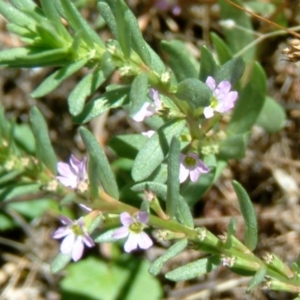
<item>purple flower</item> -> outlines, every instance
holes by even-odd
[[[154,6],[161,11],[167,11],[171,10],[174,15],[180,15],[181,11],[180,5],[179,7],[176,2],[178,1],[166,0],[156,0],[155,4]]]
[[[180,183],[184,182],[188,177],[189,175],[192,182],[196,182],[201,174],[207,173],[209,172],[209,168],[199,159],[198,155],[193,153],[190,153],[186,155],[182,154],[180,156],[180,162],[179,179]]]
[[[113,234],[113,238],[120,239],[128,237],[127,241],[126,241],[124,246],[124,250],[128,253],[130,252],[138,247],[142,249],[146,249],[150,248],[153,244],[152,240],[150,238],[143,230],[148,222],[149,217],[147,212],[140,211],[135,218],[131,216],[128,212],[124,212],[120,214],[120,220],[123,226],[117,229]]]
[[[153,89],[150,89],[150,93],[152,97],[153,101],[152,103],[148,102],[144,103],[140,110],[132,117],[136,122],[140,122],[144,121],[144,119],[153,115],[162,109],[162,102],[160,101],[158,91]]]
[[[214,115],[214,111],[221,113],[224,113],[229,111],[234,107],[235,101],[236,101],[238,97],[238,93],[235,91],[230,91],[231,87],[231,83],[228,81],[221,81],[216,87],[216,82],[214,78],[210,76],[209,76],[206,81],[207,86],[213,91],[213,95],[211,101],[210,106],[205,107],[203,112],[205,117],[206,118],[210,118]]]
[[[81,161],[79,160],[72,154],[69,161],[69,164],[62,162],[58,162],[57,167],[58,171],[60,175],[56,177],[60,183],[67,187],[83,189],[83,186],[87,179],[86,164],[87,159],[86,157]]]
[[[59,228],[53,233],[52,238],[57,239],[64,238],[61,244],[60,249],[61,253],[66,254],[71,254],[73,260],[78,261],[82,256],[84,248],[84,244],[85,245],[92,248],[95,244],[84,226],[83,217],[76,221],[72,221],[72,220],[65,216],[60,216],[60,220],[65,226]]]

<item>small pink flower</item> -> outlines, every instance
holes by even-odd
[[[140,110],[131,118],[137,122],[141,122],[145,120],[146,118],[151,116],[158,112],[158,111],[162,109],[162,102],[160,101],[158,91],[154,90],[155,89],[150,89],[150,91],[153,101],[152,103],[148,102],[144,103]]]
[[[207,173],[210,171],[208,167],[199,159],[198,155],[193,153],[190,153],[186,155],[182,154],[180,156],[180,162],[179,179],[180,183],[184,182],[188,177],[189,175],[192,182],[196,182],[201,174]]]
[[[59,228],[53,233],[52,238],[57,239],[64,238],[61,244],[60,249],[61,253],[66,254],[71,254],[73,260],[78,261],[82,256],[85,244],[88,247],[92,247],[95,245],[92,239],[84,226],[83,217],[76,221],[72,221],[72,220],[65,216],[60,216],[60,220],[65,226]]]
[[[178,1],[170,0],[156,0],[155,4],[154,6],[159,10],[165,12],[170,10],[175,16],[180,15],[181,11],[181,10],[180,6],[176,3]]]
[[[113,238],[117,239],[121,239],[127,237],[128,238],[124,245],[124,250],[128,253],[137,248],[146,249],[150,248],[154,244],[150,238],[143,230],[148,222],[149,217],[147,213],[140,211],[135,218],[131,216],[128,212],[124,212],[120,214],[120,220],[123,226],[117,229],[113,234]]]
[[[81,161],[79,160],[72,154],[69,161],[69,164],[62,162],[58,162],[57,167],[58,171],[60,175],[56,177],[60,183],[67,187],[74,188],[72,189],[79,188],[81,184],[86,182],[87,178],[86,165],[87,158],[86,157]]]
[[[215,111],[220,113],[224,113],[229,111],[234,107],[235,101],[236,101],[238,97],[238,93],[235,91],[230,91],[231,87],[231,83],[228,81],[221,81],[216,87],[216,82],[214,78],[210,76],[209,76],[206,81],[207,86],[213,91],[213,95],[211,101],[210,106],[205,107],[203,113],[205,117],[205,118],[209,118],[213,117]]]

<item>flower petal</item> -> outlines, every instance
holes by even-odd
[[[120,220],[122,224],[123,225],[128,227],[129,226],[134,222],[132,217],[128,212],[124,212],[120,214]]]
[[[129,233],[129,228],[127,226],[123,226],[123,227],[117,229],[113,232],[112,237],[116,239],[121,239],[127,237]]]
[[[68,254],[71,253],[75,242],[75,238],[76,238],[73,232],[69,232],[71,233],[67,235],[62,242],[60,247],[60,251],[64,254]]]
[[[213,117],[214,113],[214,111],[212,107],[208,106],[209,107],[205,107],[203,111],[203,113],[206,119]]]
[[[63,176],[58,176],[56,177],[59,182],[63,185],[67,187],[69,187],[73,188],[77,187],[77,176],[72,175],[72,176],[67,177]]]
[[[81,237],[77,237],[74,244],[72,251],[72,258],[74,261],[78,261],[82,256],[84,248],[84,245]]]
[[[137,216],[136,218],[138,222],[145,224],[147,224],[149,220],[149,216],[147,212],[141,211],[140,211]]]
[[[62,227],[58,228],[52,235],[52,238],[57,239],[59,239],[66,236],[71,233],[71,230],[67,227]]]
[[[218,94],[226,94],[230,91],[231,87],[231,83],[228,81],[223,81],[219,83],[215,91],[217,95]]]
[[[207,86],[213,91],[214,91],[216,87],[216,83],[214,78],[210,76],[208,76],[205,83],[206,83]]]
[[[144,119],[151,116],[155,114],[155,109],[154,105],[153,105],[148,102],[144,103],[140,110],[131,118],[137,122],[141,122],[145,120]]]
[[[83,242],[86,246],[91,248],[91,247],[95,246],[95,244],[93,240],[88,233],[85,233],[83,237]]]
[[[184,182],[188,177],[189,175],[189,171],[190,173],[189,169],[187,169],[181,162],[180,166],[179,175],[179,179],[180,183]]]
[[[190,178],[192,182],[196,182],[198,179],[200,175],[200,171],[197,167],[196,169],[190,171]]]
[[[59,218],[61,222],[65,225],[70,225],[74,223],[71,219],[66,216],[62,215],[60,215]]]
[[[128,237],[127,241],[125,242],[124,247],[125,252],[129,253],[130,252],[135,249],[137,249],[138,242],[139,238],[139,234],[133,233],[131,232]]]
[[[146,249],[150,248],[153,244],[153,243],[149,236],[144,232],[140,232],[138,242],[139,247],[142,249]]]

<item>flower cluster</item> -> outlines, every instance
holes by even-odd
[[[120,221],[123,226],[119,228],[113,233],[112,237],[116,239],[120,239],[128,237],[124,245],[124,250],[128,253],[137,248],[146,249],[150,248],[153,244],[153,243],[149,236],[143,231],[149,219],[147,212],[140,211],[136,216],[137,217],[132,217],[128,212],[124,212],[120,214]]]
[[[228,81],[221,81],[217,86],[215,80],[213,77],[209,76],[206,81],[207,86],[213,91],[213,95],[211,101],[210,106],[205,107],[203,113],[205,117],[206,118],[210,118],[214,116],[214,112],[224,113],[229,111],[234,107],[235,101],[236,101],[238,97],[238,93],[235,91],[230,91],[231,87],[231,83]]]

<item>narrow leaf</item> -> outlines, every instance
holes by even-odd
[[[241,211],[242,214],[245,222],[245,230],[244,234],[245,240],[245,245],[252,251],[256,248],[257,242],[257,234],[258,230],[257,227],[257,222],[255,213],[254,208],[250,199],[246,191],[237,181],[233,181],[233,187],[238,198]]]
[[[174,217],[176,213],[178,205],[179,199],[180,193],[179,195],[180,189],[179,176],[180,154],[180,142],[178,138],[177,137],[173,137],[171,142],[170,149],[168,157],[168,172],[167,187],[168,187],[167,191],[166,210],[167,214],[171,217]]]
[[[191,209],[183,197],[179,196],[178,200],[178,204],[176,212],[176,216],[180,223],[188,227],[193,228],[194,228],[194,220],[191,211]]]
[[[71,260],[71,254],[65,254],[59,253],[55,258],[51,265],[51,270],[54,274],[64,269],[64,268]]]
[[[90,95],[95,92],[95,91],[105,80],[106,79],[102,71],[98,69],[96,69],[91,73],[85,76],[76,86],[72,91],[69,96],[68,99],[69,111],[71,115],[75,117],[81,113],[83,109],[86,98]]]
[[[166,124],[159,128],[157,132],[150,138],[139,152],[134,162],[132,172],[132,176],[135,181],[140,181],[144,180],[151,175],[154,170],[159,166],[166,156],[168,152],[170,143],[173,136],[179,136],[186,125],[184,120],[173,120],[166,123]]]
[[[267,272],[266,268],[262,268],[258,270],[250,281],[249,281],[247,289],[247,292],[249,292],[255,287],[261,283],[262,283],[265,277]]]
[[[221,65],[225,64],[225,63],[231,59],[232,59],[233,56],[230,50],[226,44],[223,39],[222,39],[217,35],[214,32],[210,33],[210,34],[213,45],[216,51],[218,56],[218,60]]]
[[[116,22],[115,17],[110,6],[104,1],[106,0],[99,0],[98,3],[99,10],[101,15],[104,19],[110,30],[114,36],[116,39],[117,37],[117,26]]]
[[[37,107],[33,107],[30,112],[30,122],[33,133],[35,137],[36,143],[36,154],[39,161],[40,170],[42,167],[43,162],[47,168],[55,175],[57,172],[57,159],[50,140],[47,126],[46,122],[40,111],[39,111]]]
[[[240,79],[244,72],[245,68],[245,64],[242,58],[238,57],[236,57],[222,65],[220,69],[216,71],[216,73],[215,78],[217,82],[220,82],[225,80],[230,82],[233,85]]]
[[[166,201],[167,197],[167,186],[164,184],[156,182],[148,181],[140,183],[139,183],[132,186],[131,189],[132,191],[139,192],[150,191],[156,194],[157,197],[165,201]]]
[[[286,113],[284,109],[277,101],[272,98],[267,96],[264,102],[264,104],[260,113],[255,123],[265,129],[268,133],[275,133],[281,130],[284,126],[286,122]]]
[[[190,108],[196,109],[200,107],[204,107],[209,106],[212,93],[211,89],[204,83],[201,81],[197,79],[191,78],[181,81],[178,85],[178,87],[176,95],[179,99],[186,101],[192,107]]]
[[[42,97],[48,94],[58,87],[63,81],[80,69],[87,63],[88,59],[83,59],[76,62],[70,64],[56,71],[49,76],[35,89],[31,95],[32,97],[37,98]]]
[[[76,31],[81,31],[84,39],[86,43],[88,43],[91,48],[93,48],[95,43],[96,44],[97,44],[104,47],[104,43],[103,42],[98,35],[90,26],[86,21],[80,14],[73,3],[71,1],[67,0],[60,0],[61,6],[63,8],[66,19],[70,24],[72,28]]]
[[[265,73],[261,66],[257,63],[255,63],[251,77],[247,85],[239,95],[239,97],[235,106],[233,114],[227,129],[228,132],[237,134],[240,133],[245,133],[250,130],[252,126],[256,121],[260,113],[265,101],[267,87],[266,84],[267,81]]]
[[[149,269],[150,274],[154,275],[155,276],[159,274],[162,268],[164,263],[170,259],[174,257],[180,253],[186,248],[188,243],[187,239],[182,239],[177,242],[168,249],[158,258],[152,263]]]
[[[85,106],[82,112],[78,115],[72,118],[73,122],[78,123],[85,123],[109,110],[109,109],[119,107],[125,104],[128,100],[128,96],[129,88],[127,87],[120,87],[120,88],[109,91],[94,99],[88,102]]]
[[[98,196],[98,186],[99,182],[100,182],[105,192],[113,198],[118,199],[119,195],[118,187],[113,173],[111,169],[107,158],[103,150],[98,142],[92,133],[84,127],[80,127],[79,131],[82,138],[89,154],[89,178],[91,185],[91,192],[94,198]]]
[[[200,74],[199,79],[204,82],[205,82],[208,76],[211,76],[215,78],[216,71],[218,70],[218,66],[212,55],[212,51],[207,48],[206,46],[202,46],[201,49],[201,61]]]
[[[139,111],[145,102],[149,101],[147,97],[148,91],[148,78],[146,73],[143,72],[136,76],[132,83],[129,96],[131,104],[130,107],[130,114],[133,115]]]
[[[173,40],[171,41],[162,41],[160,45],[161,49],[165,54],[167,58],[167,62],[170,66],[174,73],[178,82],[188,78],[198,78],[199,66],[197,68],[195,63],[191,59],[191,53],[187,49],[184,43],[178,40]]]
[[[192,279],[203,275],[208,273],[214,269],[220,264],[220,260],[214,256],[209,257],[201,259],[191,263],[189,263],[172,271],[169,272],[164,276],[168,279],[176,282],[181,281]]]

